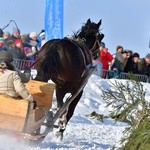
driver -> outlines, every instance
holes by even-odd
[[[10,70],[16,71],[14,67],[11,63],[13,60],[12,55],[7,51],[4,50],[0,51],[0,62],[4,62],[3,61],[7,64],[7,68]],[[24,73],[20,72],[22,71],[17,70],[19,77],[20,75],[21,81],[21,82],[26,83],[31,79],[31,72],[30,68],[26,67],[24,70]]]
[[[24,83],[21,82],[21,80],[20,76],[19,76],[17,71],[13,71],[8,69],[7,66],[8,65],[4,62],[1,62],[0,65],[0,93],[2,93],[10,96],[11,97],[16,98],[17,100],[18,96],[20,96],[24,99],[29,100],[27,101],[33,102],[33,96],[30,94],[29,93],[25,87]]]

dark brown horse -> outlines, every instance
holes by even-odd
[[[35,80],[43,81],[47,82],[50,79],[54,82],[56,83],[56,95],[58,108],[61,108],[63,104],[63,99],[66,93],[71,93],[72,95],[74,91],[79,88],[79,84],[81,84],[84,76],[85,72],[88,74],[90,69],[92,66],[92,53],[90,52],[91,48],[93,53],[98,47],[96,43],[98,40],[99,42],[103,39],[104,35],[99,33],[99,28],[101,24],[101,20],[97,23],[92,22],[89,18],[83,27],[82,27],[80,32],[76,34],[74,38],[72,39],[65,38],[63,39],[54,39],[47,42],[42,48],[38,54],[37,76],[36,76]],[[66,121],[64,127],[60,126],[60,127],[58,134],[59,132],[62,138],[63,135],[63,131],[65,130],[65,126],[72,116],[75,108],[82,95],[83,91],[83,88],[71,103],[66,113]]]

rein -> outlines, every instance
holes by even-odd
[[[38,59],[29,67],[30,69],[40,60],[49,52],[47,50],[46,54],[43,55]],[[37,55],[39,53],[38,51]]]

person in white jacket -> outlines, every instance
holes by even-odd
[[[21,80],[20,76],[19,76],[17,71],[14,71],[7,69],[7,66],[5,62],[1,62],[0,65],[0,93],[2,93],[10,96],[11,97],[16,98],[16,99],[20,96],[24,99],[29,100],[27,101],[33,102],[33,96],[29,93],[25,87],[24,83],[21,82]]]

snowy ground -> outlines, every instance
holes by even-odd
[[[123,135],[123,131],[126,125],[122,123],[114,123],[113,120],[109,119],[105,119],[103,123],[90,118],[86,117],[86,115],[94,111],[101,114],[108,115],[109,108],[105,107],[106,104],[101,97],[102,91],[102,89],[106,89],[109,85],[109,81],[107,80],[102,79],[96,75],[92,75],[88,82],[88,83],[85,88],[84,91],[82,98],[79,103],[75,111],[75,113],[68,125],[64,135],[64,140],[61,142],[57,142],[53,137],[53,133],[50,133],[46,138],[40,145],[32,147],[28,145],[23,144],[21,141],[5,135],[0,135],[0,150],[34,150],[110,150],[113,146],[114,145],[119,145],[119,141]],[[150,88],[150,85],[145,83],[145,87]],[[147,96],[148,98],[150,95],[150,93],[148,93]]]

